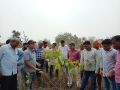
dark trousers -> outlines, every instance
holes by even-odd
[[[47,61],[43,62],[45,63],[44,66],[45,64],[46,72],[48,72],[48,62]]]
[[[83,77],[82,78],[82,82],[80,90],[84,90],[90,76],[91,80],[91,83],[92,87],[91,85],[91,90],[96,90],[96,84],[95,71],[84,71]]]
[[[37,60],[37,64],[38,63],[42,65],[40,67],[36,66],[36,68],[43,69],[44,63],[44,59],[42,60]],[[39,75],[40,77],[40,75],[39,71],[36,71],[37,78]]]
[[[53,75],[53,65],[50,65],[50,77],[54,76]],[[56,75],[57,77],[58,75],[58,69],[55,71]]]
[[[17,90],[17,74],[10,76],[2,76],[1,89],[2,90]]]

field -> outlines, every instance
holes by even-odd
[[[68,87],[67,84],[67,75],[65,75],[62,77],[57,77],[55,76],[51,78],[50,77],[48,73],[43,73],[45,74],[41,76],[41,78],[35,80],[34,89],[35,90],[79,90],[79,88],[77,88],[76,81],[76,80],[74,77],[72,87]],[[92,90],[90,89],[91,83],[90,85],[90,80],[89,80],[85,90]]]

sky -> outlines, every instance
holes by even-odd
[[[86,36],[85,37],[93,36],[97,38],[102,38],[111,37],[111,36],[120,34],[120,0],[0,0],[0,36],[1,34],[0,42],[5,42],[11,35],[12,30],[15,30],[20,31],[23,37],[23,30],[27,36],[31,39],[36,40],[42,40],[45,38],[49,39],[52,42],[54,42],[55,37],[60,33],[68,32],[74,34],[72,35],[76,34],[79,38],[80,37]]]

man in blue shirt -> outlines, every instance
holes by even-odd
[[[112,90],[116,90],[115,74],[115,73],[114,69],[115,70],[116,59],[116,55],[117,53],[115,49],[113,49],[111,45],[112,45],[112,43],[110,39],[106,39],[102,41],[102,46],[103,44],[104,51],[102,51],[102,58],[100,64],[100,74],[102,75],[103,85],[104,90],[110,90],[110,86],[112,89]]]
[[[17,68],[18,54],[18,49],[16,48],[19,44],[19,39],[17,38],[13,38],[10,40],[10,44],[2,45],[4,46],[0,47],[0,73],[2,74],[2,78],[1,89],[4,90],[17,90]]]

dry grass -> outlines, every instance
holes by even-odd
[[[36,88],[33,90],[79,90],[79,87],[78,89],[76,85],[76,81],[74,78],[73,81],[72,87],[68,87],[67,84],[67,75],[65,75],[62,77],[57,77],[55,76],[51,78],[50,77],[46,72],[45,74],[43,74],[40,78],[35,80],[34,88]],[[85,90],[92,90],[90,89],[91,83],[90,85],[90,80],[89,80]]]

